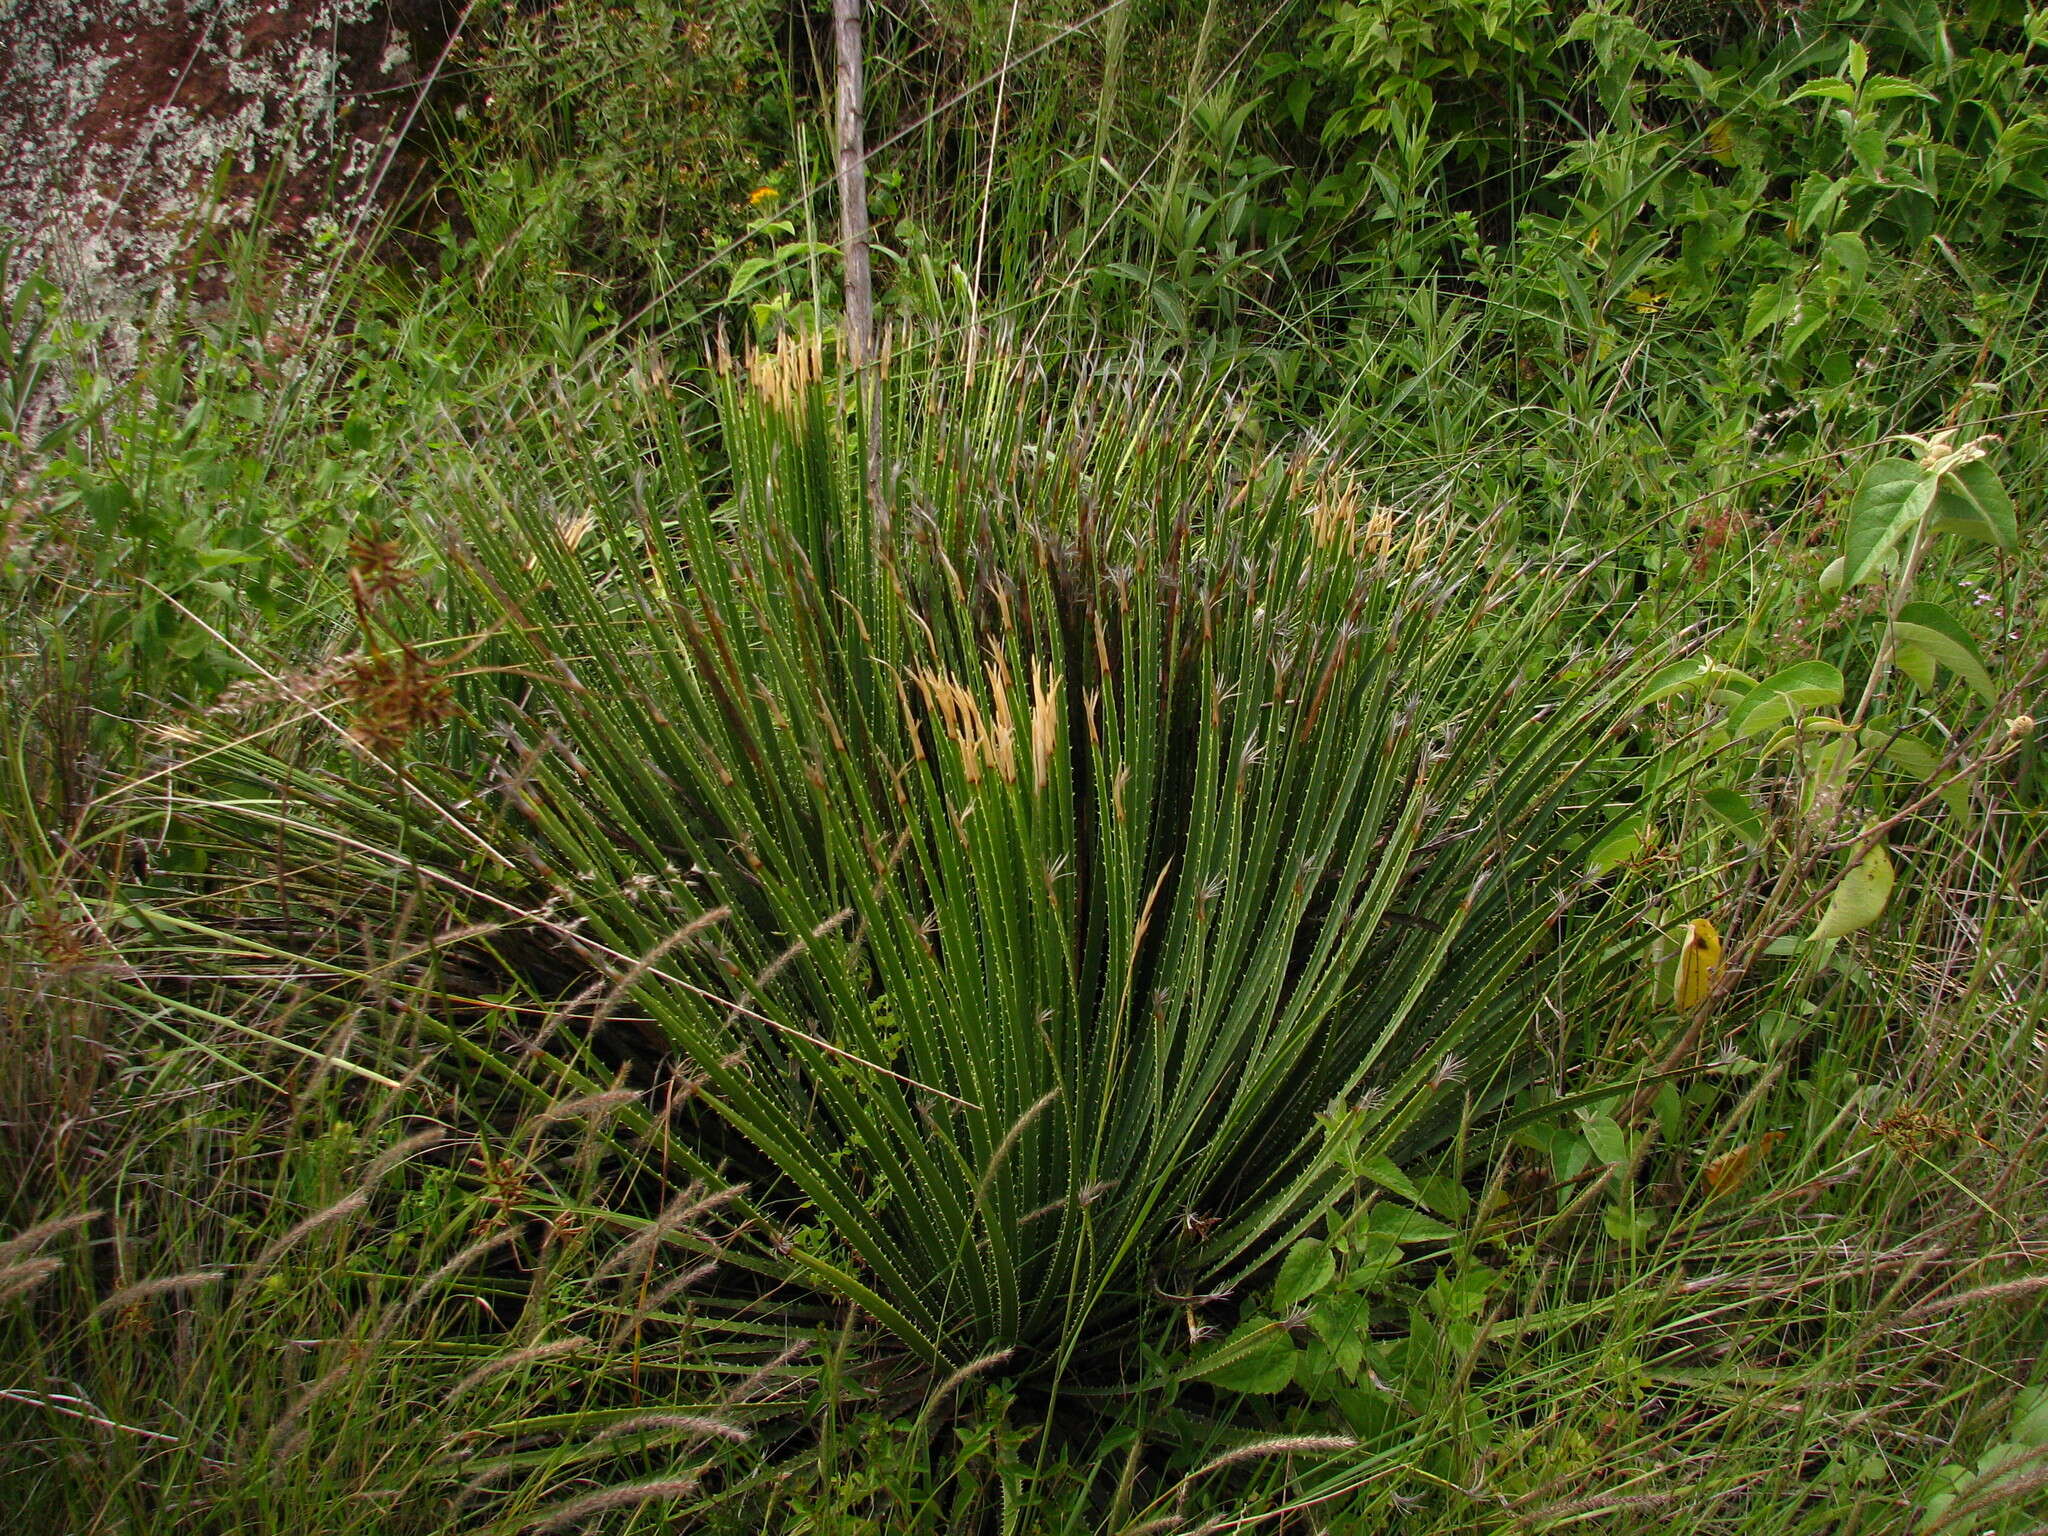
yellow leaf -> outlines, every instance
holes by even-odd
[[[1709,127],[1705,136],[1705,149],[1709,156],[1723,165],[1732,166],[1736,160],[1733,132],[1725,118],[1717,121]]]
[[[1681,1013],[1691,1012],[1707,1000],[1722,963],[1723,947],[1721,938],[1713,923],[1703,918],[1695,918],[1684,925],[1674,987],[1674,1004]]]
[[[1782,1132],[1770,1131],[1754,1142],[1742,1145],[1709,1161],[1702,1171],[1710,1198],[1732,1192],[1743,1183],[1759,1159],[1766,1155],[1784,1137]]]
[[[1663,309],[1669,296],[1646,287],[1637,287],[1630,290],[1625,296],[1625,301],[1634,312],[1641,314],[1656,314]]]

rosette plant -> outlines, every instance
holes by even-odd
[[[246,797],[237,812],[258,845],[301,844],[491,916],[513,912],[587,980],[550,1046],[602,1076],[678,1071],[689,1103],[672,1113],[681,1168],[745,1185],[774,1262],[857,1306],[939,1368],[1009,1349],[1052,1363],[1113,1343],[1158,1287],[1231,1284],[1309,1228],[1365,1159],[1401,1157],[1513,1091],[1543,994],[1569,966],[1610,966],[1618,914],[1587,900],[1582,848],[1611,815],[1624,666],[1571,639],[1584,594],[1454,513],[1368,506],[1337,458],[1258,447],[1223,389],[1134,364],[1056,377],[1027,357],[984,354],[970,370],[906,348],[887,364],[875,418],[799,344],[716,373],[718,451],[693,443],[667,385],[536,394],[450,462],[431,520],[437,572],[362,600],[363,649],[443,693],[404,730],[360,731],[324,791]],[[1333,1103],[1369,1111],[1342,1171],[1318,1118]],[[222,754],[279,784],[243,745]]]

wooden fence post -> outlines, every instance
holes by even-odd
[[[844,271],[844,342],[850,361],[864,367],[874,356],[872,277],[870,260],[863,117],[864,86],[861,29],[861,0],[834,0],[834,34],[837,60],[836,129],[837,172]]]

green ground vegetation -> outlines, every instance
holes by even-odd
[[[2026,1532],[2048,1522],[2048,1075],[2041,496],[2048,481],[2048,16],[2017,3],[1382,3],[899,6],[868,17],[881,361],[855,371],[841,350],[824,19],[752,0],[481,8],[423,123],[442,176],[374,260],[229,251],[125,361],[47,278],[9,271],[0,375],[0,1494],[24,1531],[59,1533],[854,1532]]]

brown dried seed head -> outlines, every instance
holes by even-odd
[[[352,657],[342,688],[357,710],[348,733],[367,750],[379,757],[393,756],[414,731],[437,724],[453,715],[453,703],[438,665],[405,644],[394,654],[381,653]]]
[[[400,589],[413,579],[414,573],[404,567],[404,548],[375,523],[366,521],[349,539],[350,581],[359,606],[366,608]]]
[[[1914,1105],[1895,1110],[1874,1126],[1875,1134],[1897,1152],[1908,1155],[1922,1153],[1940,1144],[1955,1140],[1963,1135],[1963,1128],[1949,1116],[1939,1111],[1928,1111]]]

